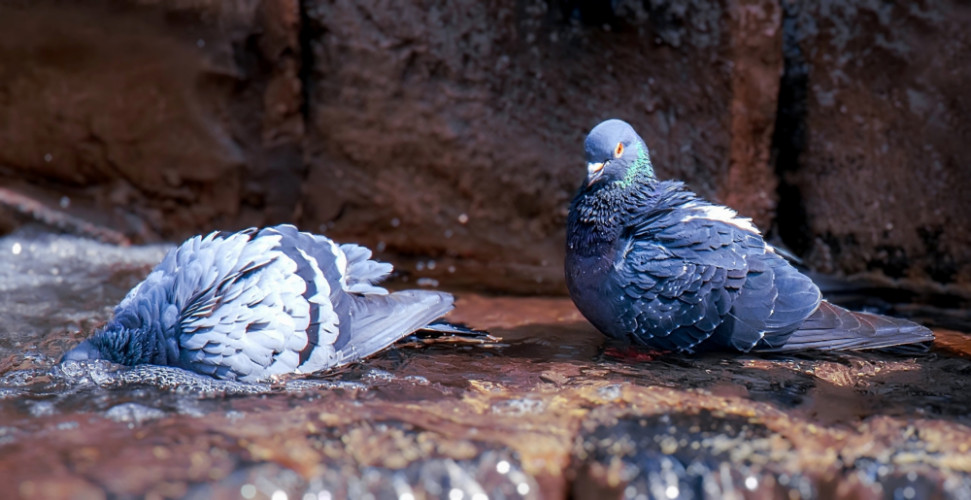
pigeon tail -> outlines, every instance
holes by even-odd
[[[785,352],[811,349],[822,350],[851,350],[880,349],[934,341],[934,335],[930,329],[907,320],[867,313],[853,312],[827,302],[823,300],[818,308],[788,339],[781,347],[757,349],[762,352]]]
[[[488,332],[473,329],[464,324],[449,322],[442,320],[437,320],[420,328],[417,332],[426,332],[432,335],[446,336],[450,335],[474,338],[489,336]]]
[[[448,293],[422,290],[407,290],[393,293],[389,295],[371,295],[360,297],[354,297],[351,307],[351,330],[350,339],[338,350],[339,364],[345,364],[366,357],[383,349],[418,329],[425,327],[451,310],[454,304],[454,297]]]

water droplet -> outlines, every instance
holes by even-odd
[[[449,491],[449,500],[462,500],[464,497],[464,493],[460,490],[456,488],[454,488]]]
[[[288,497],[287,493],[281,490],[277,490],[273,492],[271,496],[271,500],[286,500],[289,498]]]
[[[14,255],[19,255],[22,251],[22,246],[19,242],[15,242],[12,246],[11,250]]]
[[[410,492],[404,492],[399,495],[398,499],[401,500],[415,500],[415,499],[414,495]]]
[[[511,467],[509,461],[501,460],[496,465],[496,471],[501,474],[505,474],[509,472]]]
[[[909,500],[915,498],[916,494],[916,489],[911,486],[907,486],[901,492],[903,497]]]
[[[435,269],[437,265],[435,261],[433,260],[429,260],[426,265],[427,269],[432,270],[434,270]]]
[[[417,280],[416,284],[421,287],[436,288],[439,286],[439,281],[435,279],[426,277],[422,277]]]
[[[467,214],[463,213],[457,217],[457,219],[459,223],[464,225],[465,224],[469,221],[469,217]]]
[[[755,476],[750,476],[745,479],[744,484],[748,490],[753,491],[758,487],[758,480]]]
[[[523,482],[524,483],[519,483],[517,486],[517,492],[521,495],[526,495],[530,492],[530,487],[527,483]]]
[[[665,490],[665,494],[667,498],[672,499],[679,497],[679,488],[675,485],[669,485]]]
[[[246,499],[250,499],[254,498],[257,492],[256,487],[251,484],[245,484],[241,487],[240,492],[241,496]]]

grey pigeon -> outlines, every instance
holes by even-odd
[[[253,382],[288,373],[310,373],[349,363],[380,351],[401,338],[429,324],[453,308],[453,296],[442,292],[413,290],[391,293],[376,284],[391,273],[392,265],[371,260],[371,250],[354,244],[339,245],[323,236],[302,232],[290,224],[260,229],[253,228],[236,233],[218,232],[192,238],[168,253],[143,282],[135,286],[115,309],[113,317],[100,331],[64,355],[63,360],[105,359],[125,365],[145,364],[170,365],[225,379]]]
[[[839,350],[880,348],[933,341],[932,331],[913,322],[872,314],[851,312],[822,300],[819,288],[768,245],[752,222],[726,207],[703,200],[676,181],[657,180],[645,142],[626,121],[612,119],[595,126],[584,141],[588,175],[571,204],[568,219],[565,271],[570,294],[582,314],[604,334],[659,350],[689,352],[702,350],[789,351],[808,349]]]

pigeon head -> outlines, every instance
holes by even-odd
[[[584,143],[588,174],[585,185],[589,187],[599,183],[604,185],[618,183],[624,188],[638,182],[654,180],[654,174],[645,142],[627,122],[617,119],[609,119],[599,124],[591,130]]]
[[[110,326],[65,353],[60,362],[103,359],[125,365],[132,365],[152,362],[152,350],[144,335],[138,331],[122,328],[114,328]]]

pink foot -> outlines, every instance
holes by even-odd
[[[639,363],[650,362],[668,353],[669,351],[651,349],[632,345],[624,347],[606,347],[603,354],[627,362],[637,362]]]

